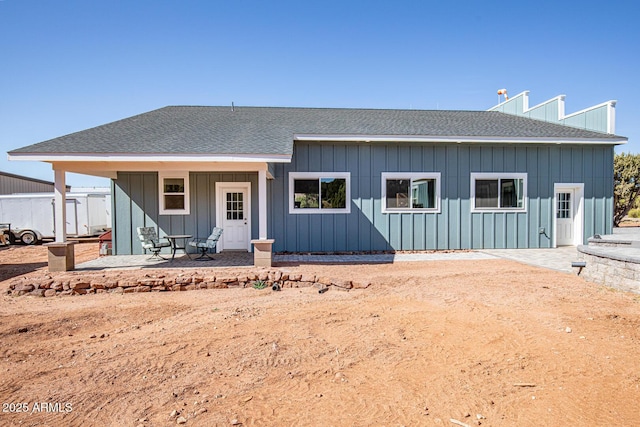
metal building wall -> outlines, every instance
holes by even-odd
[[[11,174],[0,172],[0,194],[6,195],[10,194],[23,193],[54,192],[54,183],[43,181]]]
[[[611,233],[613,201],[613,148],[609,146],[569,145],[489,145],[414,143],[318,143],[296,142],[292,164],[274,164],[274,179],[268,182],[269,215],[268,236],[275,239],[274,251],[309,252],[453,249],[550,247],[551,240],[537,231],[543,226],[548,236],[553,234],[553,183],[584,183],[584,237]],[[252,238],[257,237],[257,173],[198,172],[190,174],[190,215],[158,215],[158,173],[119,173],[113,184],[114,249],[116,254],[141,254],[142,250],[135,233],[136,226],[157,226],[162,234],[190,234],[196,236],[207,236],[215,223],[215,183],[219,181],[230,182],[251,182]],[[351,172],[351,214],[288,214],[288,172],[346,172]],[[381,172],[441,172],[441,213],[381,213]],[[518,213],[470,213],[470,172],[526,172],[528,188],[527,212]]]
[[[136,234],[136,226],[152,226],[157,228],[160,235],[177,234],[189,234],[195,237],[207,237],[216,223],[216,205],[215,182],[251,182],[251,215],[253,219],[251,233],[253,239],[258,237],[258,208],[257,173],[238,173],[194,172],[190,173],[190,215],[159,215],[158,184],[158,174],[154,172],[120,172],[112,184],[113,206],[114,254],[142,254],[143,251]]]
[[[269,236],[275,238],[274,251],[311,252],[445,249],[512,248],[542,248],[551,246],[551,240],[538,232],[542,226],[549,237],[553,231],[553,183],[584,183],[584,240],[596,233],[603,234],[611,233],[613,197],[613,150],[612,146],[503,144],[499,145],[428,143],[318,143],[296,142],[292,164],[277,164],[275,178],[270,184]],[[351,214],[288,214],[288,172],[351,172]],[[381,213],[381,172],[441,172],[441,213]],[[470,172],[527,172],[528,206],[526,212],[470,213]]]

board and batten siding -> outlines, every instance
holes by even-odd
[[[584,183],[584,241],[594,234],[610,234],[612,230],[613,190],[613,148],[609,146],[588,145],[472,144],[425,143],[373,143],[295,142],[292,163],[274,165],[275,179],[269,181],[269,237],[275,238],[274,251],[312,252],[505,248],[547,248],[552,246],[554,183]],[[289,172],[350,172],[351,194],[351,214],[289,214]],[[382,172],[441,172],[441,208],[439,213],[418,212],[412,213],[382,213],[381,196],[381,176]],[[471,213],[470,176],[472,172],[527,173],[527,212],[501,212]],[[539,232],[544,227],[546,235]]]
[[[120,172],[112,184],[114,233],[114,254],[144,254],[136,233],[136,227],[145,226],[156,227],[160,236],[174,234],[189,234],[195,237],[208,237],[216,223],[216,205],[215,182],[251,182],[251,196],[252,238],[257,238],[258,228],[257,173],[245,172],[193,172],[189,173],[190,196],[190,215],[159,215],[158,174],[154,172]],[[163,252],[170,252],[166,248]]]

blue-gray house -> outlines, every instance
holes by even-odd
[[[119,254],[143,253],[135,232],[137,226],[156,226],[161,235],[173,234],[208,235],[214,225],[225,229],[217,250],[252,250],[254,244],[278,252],[320,252],[496,248],[544,248],[585,243],[591,235],[612,232],[614,146],[628,140],[614,133],[614,100],[565,116],[562,96],[530,108],[526,91],[486,111],[442,111],[353,109],[171,106],[11,151],[9,159],[51,162],[59,189],[65,185],[65,171],[112,178],[114,253]]]

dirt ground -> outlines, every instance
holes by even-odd
[[[232,426],[476,426],[631,426],[640,424],[640,295],[620,292],[586,282],[579,277],[502,260],[427,262],[363,265],[290,265],[282,268],[339,277],[371,279],[373,286],[364,290],[318,292],[313,288],[281,290],[233,289],[157,293],[107,294],[46,298],[7,296],[9,278],[47,266],[44,247],[14,247],[0,249],[0,339],[0,425],[48,426]],[[97,256],[97,244],[76,245],[76,263]]]

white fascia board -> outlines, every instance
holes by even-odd
[[[9,160],[39,161],[48,162],[72,162],[76,161],[87,162],[244,162],[277,163],[291,163],[291,155],[262,155],[244,154],[222,155],[185,155],[175,154],[171,155],[165,154],[129,154],[107,153],[103,154],[87,153],[61,154],[39,153],[17,153],[8,155]]]
[[[609,138],[605,139],[579,138],[529,138],[521,137],[517,138],[507,137],[480,137],[458,136],[419,136],[397,135],[327,135],[295,134],[293,140],[300,141],[351,142],[433,142],[445,143],[447,142],[462,143],[513,143],[536,144],[596,144],[617,145],[627,143],[627,138]]]

